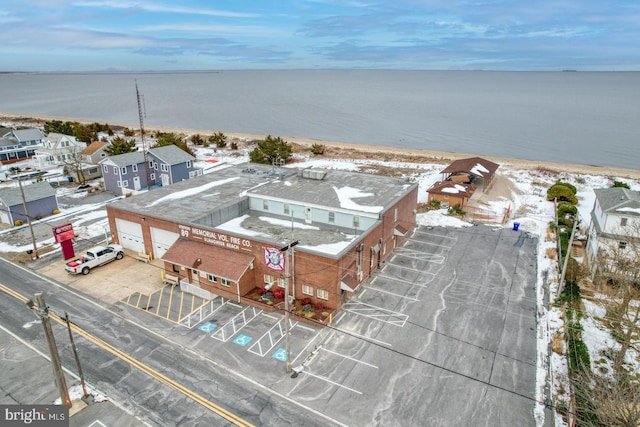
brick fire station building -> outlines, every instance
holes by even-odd
[[[216,295],[242,302],[245,295],[257,287],[284,286],[284,279],[290,278],[290,293],[295,298],[309,297],[313,302],[321,302],[327,307],[339,309],[359,285],[374,272],[415,225],[418,190],[417,184],[390,177],[334,170],[275,168],[252,164],[230,166],[222,165],[212,172],[193,179],[132,196],[107,206],[108,218],[114,241],[133,251],[142,252],[163,260],[166,274],[178,277],[182,290],[212,298]]]

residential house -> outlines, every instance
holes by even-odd
[[[475,187],[470,184],[452,181],[442,181],[434,184],[427,190],[429,201],[435,200],[440,202],[443,207],[451,207],[459,204],[461,208],[464,208],[475,191]]]
[[[108,157],[100,162],[106,190],[117,194],[124,194],[132,190],[139,190],[153,186],[165,186],[197,176],[202,175],[202,170],[194,165],[195,158],[173,144],[169,146],[148,149],[145,160],[145,153],[140,151]]]
[[[102,160],[109,156],[108,155],[105,150],[111,143],[107,141],[92,141],[87,147],[83,149],[81,153],[83,157],[83,162],[90,164],[98,164]]]
[[[57,133],[50,133],[43,139],[43,146],[37,150],[34,159],[36,168],[47,168],[59,166],[63,166],[70,163],[77,163],[80,161],[79,157],[82,150],[86,147],[86,143],[79,141],[73,136]]]
[[[24,184],[21,191],[19,187],[4,188],[0,189],[0,223],[4,223],[13,225],[19,220],[23,222],[27,222],[24,206],[26,204],[28,215],[33,220],[52,215],[54,211],[59,209],[55,190],[48,182],[39,182],[31,184]]]
[[[3,134],[0,138],[0,162],[5,163],[10,163],[30,158],[35,155],[36,150],[42,145],[44,135],[38,128],[30,128],[28,129],[22,129],[12,130]]]
[[[591,222],[589,228],[587,248],[587,258],[592,271],[592,277],[616,272],[617,268],[629,261],[635,262],[634,275],[638,275],[637,266],[640,260],[636,258],[640,255],[640,192],[618,187],[594,190],[596,198],[591,213]]]
[[[105,150],[110,144],[108,141],[94,141],[82,150],[80,154],[82,156],[81,175],[76,169],[68,171],[73,180],[77,182],[81,182],[98,178],[102,176],[102,168],[98,163],[108,156]]]

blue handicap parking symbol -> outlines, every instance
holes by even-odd
[[[246,346],[252,339],[252,337],[243,334],[239,334],[233,341],[234,343],[239,345],[242,346]]]
[[[217,324],[210,322],[206,322],[204,323],[198,327],[198,329],[206,333],[208,333],[214,330],[217,326]]]
[[[278,348],[278,349],[271,357],[280,361],[285,362],[287,361],[287,354],[286,350],[282,348]]]

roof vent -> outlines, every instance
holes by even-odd
[[[317,180],[323,180],[325,177],[327,173],[326,171],[317,169],[304,169],[302,173],[303,178],[305,178]]]

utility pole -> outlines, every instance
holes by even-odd
[[[77,350],[73,337],[71,329],[71,324],[68,313],[65,310],[65,321],[67,325],[68,332],[70,341],[73,351],[79,375],[83,390],[83,398],[87,398],[89,395],[86,385]]]
[[[47,308],[42,291],[35,293],[35,299],[37,306],[37,315],[41,318],[45,334],[49,348],[56,382],[62,402],[68,407],[72,407],[72,403],[70,399],[59,355],[52,330]]]
[[[289,337],[290,333],[289,332],[290,327],[289,324],[289,313],[290,309],[289,298],[289,282],[292,276],[290,273],[290,262],[285,259],[285,313],[284,317],[285,323],[285,340],[286,362],[286,372],[291,373],[291,355]],[[293,256],[293,249],[300,241],[294,241],[282,248],[280,250],[281,255],[285,256],[289,249],[291,249],[291,259]]]
[[[26,200],[22,184],[21,178],[17,177],[23,204],[24,215],[26,216],[32,240],[34,255],[35,253],[35,259],[39,259],[39,256],[37,248],[37,244],[32,225],[31,221],[31,217],[29,214]]]

